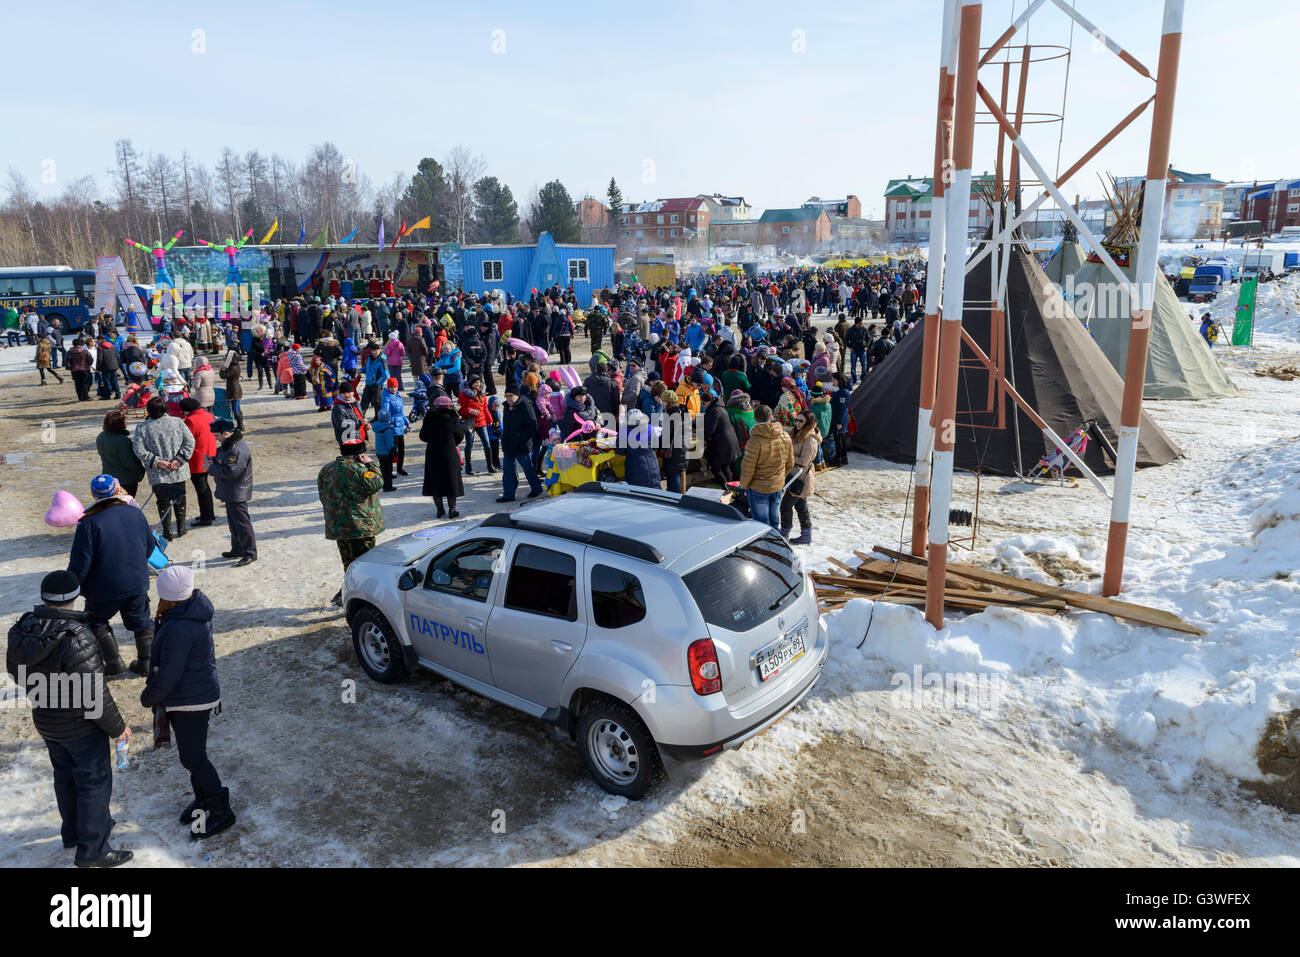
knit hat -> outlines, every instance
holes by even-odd
[[[162,570],[159,574],[156,582],[157,592],[160,599],[175,602],[184,601],[192,595],[194,588],[194,573],[191,567],[185,564],[173,564]]]
[[[728,399],[732,400],[743,397],[747,397],[747,393],[740,389],[735,389],[729,394]]]
[[[222,433],[231,433],[235,432],[237,428],[236,423],[225,419],[215,419],[210,426],[210,430],[213,434]]]
[[[293,343],[291,347],[292,351],[301,351],[301,344],[297,343]]]
[[[107,474],[99,474],[93,478],[90,485],[92,496],[97,500],[105,499],[111,496],[116,492],[118,481],[114,476]]]
[[[440,396],[433,401],[432,406],[433,408],[442,409],[453,409],[457,406],[449,396]]]
[[[399,383],[397,379],[393,377],[389,377],[386,381],[386,387],[393,388],[398,387]]]
[[[388,335],[388,340],[395,340],[399,338],[399,334],[398,331],[391,331]]]
[[[64,570],[58,570],[45,575],[41,583],[41,600],[48,602],[65,602],[72,601],[80,595],[80,581],[75,573]]]

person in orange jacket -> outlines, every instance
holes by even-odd
[[[482,378],[477,375],[472,375],[459,395],[459,404],[460,414],[466,428],[465,445],[465,475],[472,475],[472,455],[475,435],[480,439],[489,474],[496,473],[491,458],[491,441],[488,428],[492,420]]]
[[[207,473],[205,456],[215,456],[217,443],[210,427],[215,418],[202,407],[195,397],[187,397],[181,400],[182,421],[195,439],[194,450],[189,460],[190,475],[199,507],[199,517],[191,523],[191,527],[205,527],[213,525],[215,520],[214,500]]]

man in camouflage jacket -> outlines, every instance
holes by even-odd
[[[383,479],[365,452],[365,442],[341,444],[341,455],[323,467],[318,476],[318,487],[326,528],[326,538],[337,542],[345,571],[352,561],[375,547],[375,536],[384,530],[383,510],[378,494],[383,486]],[[342,605],[341,588],[332,599],[333,604]]]

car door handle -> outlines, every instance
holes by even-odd
[[[557,653],[562,654],[566,654],[573,650],[573,646],[566,642],[558,640],[551,640],[550,643]]]
[[[465,621],[470,625],[481,630],[484,624],[484,620],[472,617],[466,617]]]

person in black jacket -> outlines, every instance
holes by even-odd
[[[9,629],[5,667],[33,704],[33,721],[48,750],[52,766],[56,799],[62,822],[61,835],[64,848],[76,847],[75,864],[82,867],[113,867],[131,860],[132,851],[111,849],[109,840],[114,823],[110,811],[112,780],[110,741],[129,741],[131,735],[107,687],[99,646],[85,616],[72,608],[80,592],[80,581],[71,571],[57,571],[46,575],[41,584],[41,603]]]
[[[147,666],[153,633],[149,610],[149,558],[155,547],[155,541],[147,519],[139,508],[130,503],[114,476],[104,474],[95,477],[91,484],[93,502],[78,522],[71,549],[67,570],[77,577],[84,599],[88,625],[98,641],[106,672],[110,676],[121,674],[124,669],[110,622],[114,615],[120,615],[123,623],[135,636],[137,659],[130,665],[133,673],[143,675]]]
[[[725,405],[711,389],[706,389],[700,394],[704,405],[704,458],[710,469],[724,487],[739,476],[733,475],[732,465],[740,454],[739,442]]]
[[[514,502],[518,482],[515,469],[516,463],[521,467],[530,487],[529,499],[535,498],[541,494],[543,489],[532,460],[530,446],[536,435],[538,426],[536,407],[530,398],[521,399],[517,389],[508,389],[505,393],[505,405],[502,410],[502,430],[501,437],[503,494],[495,500],[499,503]]]
[[[620,397],[617,384],[610,374],[609,366],[604,362],[596,364],[594,372],[586,377],[583,384],[596,408],[600,413],[616,417],[618,413]]]
[[[456,507],[456,499],[464,496],[459,455],[456,448],[465,437],[465,427],[460,417],[457,405],[449,396],[444,395],[432,400],[428,413],[422,421],[419,437],[427,446],[422,495],[434,497],[437,508],[437,518],[457,518],[460,514]]]
[[[209,598],[194,588],[194,571],[187,565],[172,565],[160,572],[157,580],[158,604],[156,632],[147,681],[139,699],[142,706],[153,709],[157,725],[175,732],[179,760],[189,773],[195,798],[181,811],[180,823],[190,826],[192,839],[201,839],[220,833],[236,822],[230,807],[228,791],[205,752],[209,722],[221,709],[212,626],[214,610]]]
[[[215,482],[214,496],[225,505],[231,540],[231,550],[222,553],[222,558],[239,558],[234,567],[246,566],[257,560],[255,535],[248,509],[253,487],[251,452],[236,424],[228,420],[220,419],[212,422],[209,428],[219,444],[215,456],[205,456],[208,474]]]

